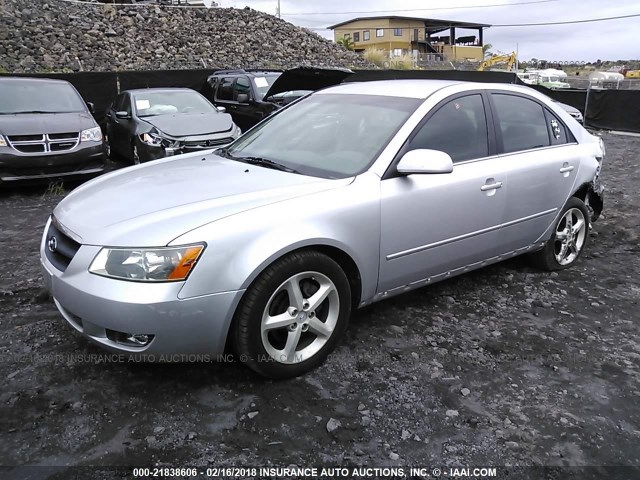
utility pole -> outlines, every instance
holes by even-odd
[[[281,2],[282,1],[278,0],[277,9],[277,14],[278,18],[281,18]]]

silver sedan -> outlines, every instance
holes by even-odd
[[[231,349],[236,358],[264,376],[281,378],[299,375],[319,365],[339,342],[353,309],[521,254],[547,270],[565,269],[576,262],[587,244],[589,227],[603,207],[599,176],[605,147],[552,100],[526,87],[444,81],[412,80],[344,84],[316,92],[271,116],[224,149],[189,154],[120,170],[93,180],[74,191],[55,208],[42,236],[41,257],[45,279],[60,313],[73,328],[92,341],[112,351],[152,361],[212,359]]]

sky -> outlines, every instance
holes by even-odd
[[[493,45],[492,52],[497,53],[509,53],[517,49],[520,60],[541,59],[552,61],[583,61],[640,59],[640,17],[569,25],[513,27],[500,27],[496,25],[569,21],[640,14],[640,0],[401,0],[280,0],[282,18],[296,25],[310,28],[324,37],[333,39],[332,32],[325,27],[357,17],[395,15],[484,23],[495,25],[484,32],[484,41]],[[220,6],[242,8],[246,6],[272,14],[276,13],[279,0],[217,0]]]

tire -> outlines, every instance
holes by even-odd
[[[588,210],[584,202],[573,196],[567,202],[554,226],[552,236],[547,242],[544,248],[534,253],[530,257],[534,266],[549,271],[553,271],[565,269],[573,266],[584,250],[588,240],[590,225],[590,218]],[[577,228],[578,223],[581,227]]]
[[[333,259],[316,251],[300,251],[279,259],[260,274],[247,290],[236,311],[231,332],[234,349],[240,361],[261,375],[269,378],[280,379],[295,377],[315,368],[321,364],[335,347],[346,330],[351,309],[351,290],[345,273]]]
[[[134,141],[132,145],[132,159],[133,165],[139,165],[141,162],[137,146]]]
[[[112,160],[112,154],[113,154],[109,140],[109,135],[105,134],[103,139],[105,148],[105,153],[107,160]]]

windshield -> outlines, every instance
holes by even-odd
[[[54,83],[20,80],[20,81],[0,82],[0,114],[9,114],[34,112],[43,113],[87,112],[87,108],[81,97],[71,85],[66,83]]]
[[[388,142],[422,101],[418,99],[380,96],[336,94],[314,94],[275,115],[242,137],[227,150],[227,154],[236,158],[258,157],[269,160],[304,174],[329,178],[342,178],[359,174],[368,168]]]
[[[261,76],[256,76],[252,78],[255,87],[257,92],[258,100],[262,100],[269,89],[273,84],[279,76],[281,74],[273,74],[275,75]]]
[[[216,108],[200,94],[194,91],[173,91],[156,92],[148,91],[134,94],[134,103],[138,117],[146,117],[165,114],[186,113],[217,113]]]

